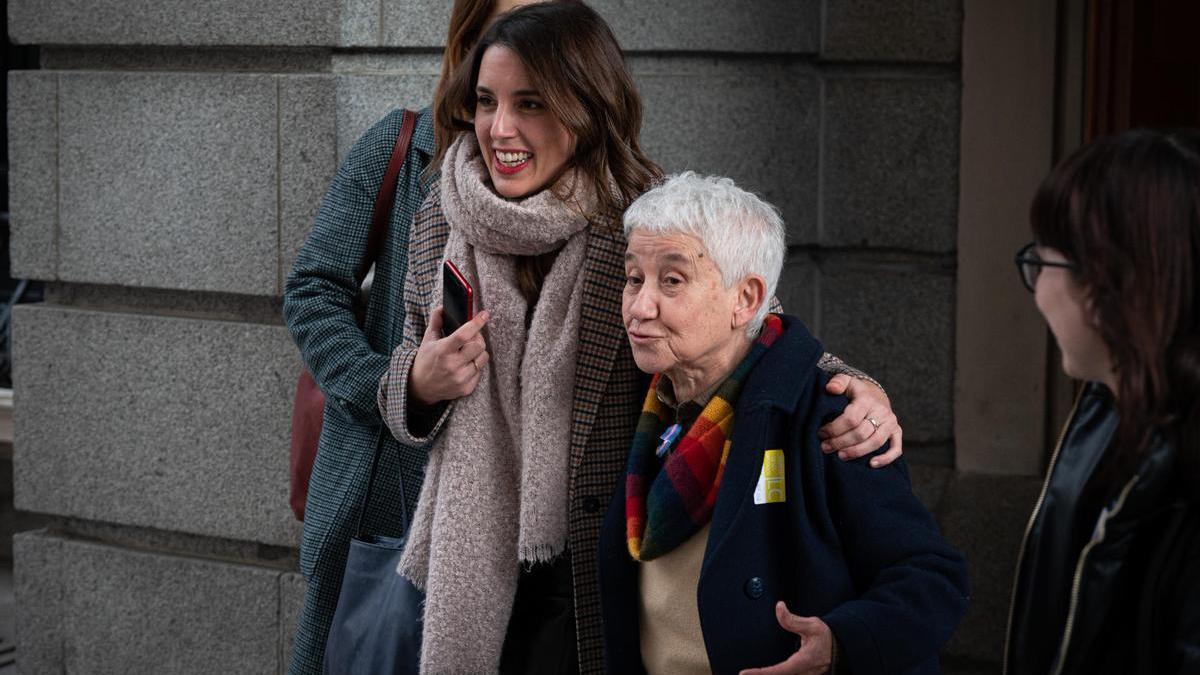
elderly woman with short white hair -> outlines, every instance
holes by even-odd
[[[965,560],[943,540],[932,517],[912,493],[903,460],[872,470],[866,457],[846,463],[821,452],[817,429],[846,405],[845,399],[825,392],[828,376],[816,366],[824,349],[796,317],[767,313],[786,255],[784,227],[776,209],[725,179],[688,173],[675,176],[632,203],[623,217],[628,242],[622,316],[637,366],[653,375],[622,480],[608,509],[598,552],[608,672],[617,673],[824,673],[840,661],[856,674],[938,673],[937,651],[950,636],[968,605]]]

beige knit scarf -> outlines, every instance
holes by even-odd
[[[564,550],[567,532],[569,444],[588,219],[595,201],[580,185],[566,201],[558,197],[577,180],[571,170],[553,187],[521,200],[505,200],[494,193],[474,136],[462,133],[447,152],[441,175],[442,208],[451,229],[443,258],[452,260],[475,287],[477,308],[491,311],[484,337],[491,357],[473,394],[453,402],[453,412],[431,449],[428,468],[399,571],[426,592],[421,667],[422,673],[485,673],[497,670],[516,590],[520,565],[549,561]],[[516,283],[515,257],[546,253],[559,249],[526,330],[527,304]],[[440,273],[431,311],[441,303]]]

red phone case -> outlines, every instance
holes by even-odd
[[[456,304],[460,302],[464,305],[461,309],[465,310],[465,315],[460,324],[469,321],[473,318],[473,288],[456,266],[452,261],[446,260],[443,267],[451,273],[451,279],[444,276],[443,301],[443,314],[444,320],[449,319],[451,323],[459,323],[459,317],[449,315],[460,308],[451,305]],[[452,278],[462,297],[452,297],[451,293],[455,292],[448,283]],[[443,331],[443,335],[449,335],[459,326],[447,326],[448,330]]]

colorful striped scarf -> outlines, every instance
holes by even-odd
[[[657,392],[662,373],[655,375],[648,391],[632,444],[626,472],[626,512],[628,549],[634,561],[648,561],[668,553],[704,527],[711,519],[730,446],[735,406],[746,377],[762,356],[783,332],[782,321],[776,315],[768,315],[759,336],[747,355],[720,386],[691,427],[682,437],[662,434],[673,421],[673,410],[658,398]],[[665,463],[659,459],[659,446],[664,444],[669,452]]]

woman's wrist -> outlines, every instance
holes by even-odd
[[[410,404],[410,408],[414,410],[428,411],[434,408],[441,401],[433,400],[428,394],[424,387],[420,386],[419,381],[420,377],[418,373],[420,369],[420,355],[418,354],[411,367],[409,373],[409,379],[407,385],[407,398]]]

